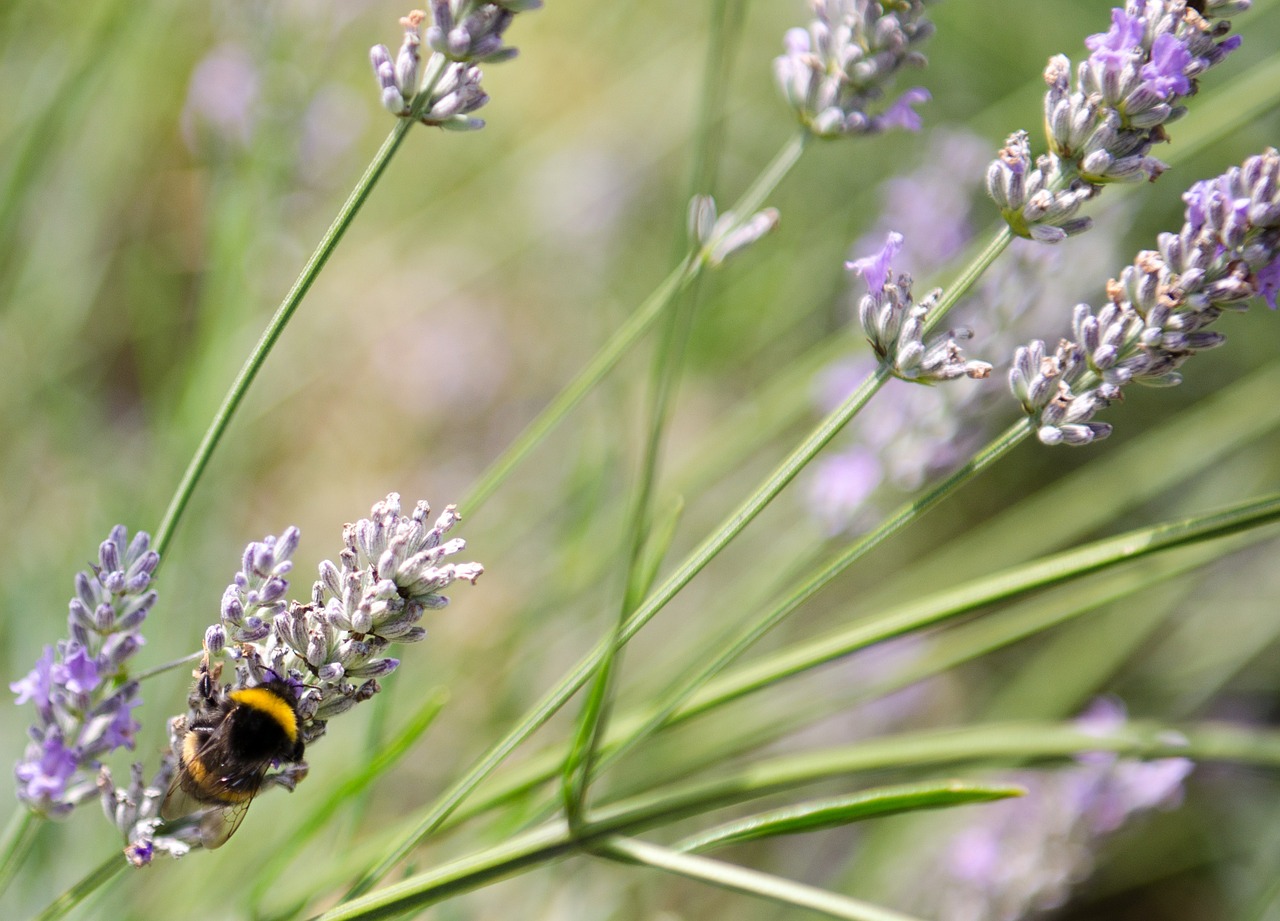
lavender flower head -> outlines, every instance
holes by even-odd
[[[345,526],[339,562],[322,561],[309,603],[286,602],[288,557],[297,546],[297,528],[289,528],[281,537],[250,545],[245,555],[246,565],[224,595],[222,621],[206,632],[206,647],[211,653],[225,647],[236,662],[236,687],[252,686],[275,677],[289,681],[297,689],[301,736],[309,743],[323,734],[327,720],[379,692],[378,678],[391,674],[400,661],[383,655],[393,642],[407,643],[421,640],[426,632],[418,623],[427,610],[441,608],[449,602],[441,591],[458,579],[473,583],[483,571],[481,564],[444,562],[465,547],[465,541],[443,537],[460,519],[453,505],[431,523],[428,503],[419,501],[410,515],[402,515],[398,493],[373,506],[370,517]]]
[[[941,291],[933,291],[919,304],[913,302],[910,275],[902,274],[893,279],[891,261],[901,249],[904,239],[901,234],[890,232],[882,249],[870,256],[848,262],[845,267],[862,276],[868,287],[868,293],[860,301],[858,307],[859,320],[877,357],[888,365],[894,375],[904,380],[928,384],[963,377],[978,379],[987,377],[992,369],[990,364],[964,358],[956,341],[972,337],[968,329],[954,330],[926,345],[923,339],[929,312],[936,304]]]
[[[996,410],[1001,393],[979,381],[957,380],[941,388],[924,388],[890,380],[859,416],[858,425],[849,427],[811,467],[806,497],[811,515],[829,537],[845,531],[857,533],[873,525],[894,505],[936,477],[951,472],[971,456],[1004,413]],[[974,239],[982,207],[981,170],[988,157],[988,143],[977,135],[948,130],[936,132],[919,168],[884,183],[884,208],[873,229],[853,246],[856,253],[879,247],[889,228],[900,228],[913,245],[897,253],[892,260],[910,272],[933,271],[957,257]],[[1086,294],[1088,273],[1101,261],[1109,259],[1119,222],[1109,221],[1105,232],[1072,247],[1044,247],[1027,240],[1015,240],[1003,258],[984,274],[979,287],[951,311],[979,322],[987,352],[1012,356],[1016,344],[1059,315],[1064,286],[1070,298]],[[872,355],[861,353],[838,359],[815,376],[813,403],[824,415],[834,410],[876,369]]]
[[[1010,780],[1028,789],[1025,796],[984,807],[978,819],[949,837],[941,855],[941,883],[924,896],[938,901],[927,907],[938,921],[1012,921],[1065,904],[1073,887],[1091,873],[1097,844],[1142,811],[1175,808],[1181,801],[1184,781],[1195,765],[1186,758],[1166,758],[1145,762],[1100,752],[1082,755],[1073,767],[1051,772],[1020,772]],[[1124,724],[1126,714],[1117,701],[1104,700],[1095,703],[1078,721],[1083,730],[1105,736]]]
[[[400,20],[405,35],[395,60],[385,45],[375,45],[369,53],[383,106],[397,116],[414,118],[425,124],[458,130],[478,130],[485,122],[469,115],[486,104],[489,98],[480,85],[482,74],[478,64],[510,60],[518,51],[504,44],[503,36],[516,13],[539,8],[542,0],[431,0],[431,25],[425,30],[425,40],[434,53],[420,80],[420,50],[427,13],[415,9]]]
[[[1036,425],[1039,439],[1046,444],[1086,444],[1110,434],[1110,425],[1092,421],[1094,415],[1121,396],[1122,388],[1131,383],[1170,387],[1180,382],[1179,367],[1191,354],[1223,344],[1225,334],[1207,329],[1226,310],[1244,310],[1249,299],[1260,294],[1274,310],[1280,278],[1280,155],[1273,147],[1216,178],[1196,183],[1183,197],[1187,205],[1181,232],[1160,234],[1157,251],[1144,251],[1107,286],[1109,302],[1096,312],[1089,304],[1077,304],[1072,317],[1073,339],[1062,339],[1052,354],[1039,339],[1017,349],[1009,378],[1013,394]]]
[[[933,24],[923,18],[927,0],[901,0],[892,4],[870,0],[811,0],[815,17],[807,29],[793,28],[784,37],[785,53],[774,60],[775,76],[785,98],[808,130],[821,137],[875,134],[894,128],[919,129],[921,120],[913,107],[931,98],[924,88],[910,88],[876,114],[868,110],[883,100],[886,85],[899,70],[908,66],[922,67],[926,62],[924,55],[914,48],[933,33]]]
[[[127,662],[144,643],[139,628],[158,597],[148,586],[159,559],[146,533],[138,531],[130,542],[124,525],[117,525],[100,547],[98,563],[75,577],[76,594],[69,603],[69,638],[46,648],[31,673],[10,685],[18,704],[34,702],[37,717],[29,732],[31,740],[15,770],[18,798],[36,812],[56,819],[67,815],[74,807],[96,795],[96,776],[103,757],[119,747],[133,748],[138,726],[131,713],[140,703],[137,681],[129,681]]]
[[[1249,0],[1201,3],[1199,13],[1184,0],[1128,0],[1122,9],[1113,9],[1111,30],[1085,39],[1091,55],[1078,67],[1073,89],[1070,60],[1061,54],[1050,60],[1044,75],[1048,88],[1043,105],[1049,152],[1032,163],[1026,132],[1015,132],[987,171],[987,189],[1014,233],[1051,244],[1088,229],[1088,219],[1073,217],[1080,204],[1106,183],[1157,179],[1167,166],[1149,153],[1154,144],[1169,139],[1164,127],[1187,112],[1180,101],[1196,92],[1198,78],[1241,44],[1238,36],[1225,37],[1231,23],[1213,19],[1249,8]]]
[[[227,656],[234,665],[233,690],[284,680],[295,690],[300,737],[308,744],[323,735],[328,720],[380,691],[378,679],[394,672],[400,661],[384,654],[393,642],[417,642],[426,635],[418,623],[426,612],[449,603],[442,591],[457,579],[473,582],[484,572],[481,564],[445,562],[465,547],[463,539],[444,539],[460,518],[452,505],[431,523],[428,503],[420,501],[409,515],[402,514],[399,496],[393,492],[372,508],[370,517],[345,526],[339,562],[322,561],[309,603],[287,602],[288,578],[301,532],[295,527],[247,546],[239,572],[223,594],[220,620],[204,633],[205,657]],[[187,718],[180,716],[170,722],[170,746],[152,783],[144,783],[140,764],[135,766],[130,786],[117,789],[105,773],[99,784],[107,813],[129,842],[125,855],[138,866],[148,863],[158,851],[179,857],[201,842],[198,820],[161,828],[160,807],[173,774]],[[307,773],[306,763],[289,764],[266,777],[264,786],[282,786],[291,790]]]

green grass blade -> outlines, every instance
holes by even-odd
[[[770,900],[791,908],[804,909],[846,921],[917,921],[910,916],[813,886],[799,883],[759,871],[626,838],[612,838],[600,845],[598,852],[605,856],[631,863],[637,863],[729,890]]]
[[[1021,796],[1026,791],[1018,786],[974,784],[956,780],[874,788],[845,796],[808,801],[753,815],[709,829],[682,840],[672,847],[679,852],[701,851],[773,837],[841,827],[852,822],[909,811],[944,808]]]

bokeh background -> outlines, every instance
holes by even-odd
[[[153,531],[204,428],[257,335],[393,121],[380,107],[365,53],[373,43],[399,44],[401,8],[377,1],[170,3],[5,1],[0,14],[0,477],[6,577],[0,581],[0,660],[9,681],[24,676],[44,645],[63,635],[72,581],[114,523]],[[667,273],[680,250],[714,5],[671,0],[619,4],[553,0],[508,33],[521,57],[486,70],[488,128],[473,135],[414,130],[278,346],[215,457],[164,561],[141,664],[153,666],[195,650],[248,541],[301,526],[295,595],[305,597],[318,560],[337,555],[342,527],[391,490],[441,506],[462,499],[480,474]],[[261,918],[344,884],[330,865],[336,852],[376,854],[404,817],[428,802],[609,628],[620,596],[625,544],[620,526],[641,446],[648,339],[479,510],[462,509],[468,551],[488,572],[428,622],[429,641],[406,650],[381,707],[343,717],[311,751],[312,777],[293,795],[264,796],[228,848],[125,876],[81,910],[80,918],[248,917],[239,889],[267,855],[289,848],[292,824],[325,788],[438,686],[451,694],[441,718],[353,816],[344,816],[290,866],[259,909]],[[670,559],[680,559],[816,422],[833,364],[866,352],[850,325],[850,248],[884,225],[885,181],[905,173],[950,175],[980,233],[994,217],[976,191],[985,160],[1012,129],[1039,129],[1040,70],[1053,52],[1082,57],[1084,36],[1108,28],[1105,0],[949,0],[934,7],[929,70],[906,77],[932,91],[923,133],[815,144],[774,196],[781,227],[704,287],[658,493],[660,515],[684,501]],[[942,725],[989,717],[1070,717],[1101,692],[1119,695],[1134,714],[1175,721],[1210,716],[1269,725],[1276,709],[1276,546],[1256,541],[1216,563],[913,688],[880,710],[862,700],[895,657],[841,662],[632,755],[605,788],[620,790],[717,758],[742,726],[774,726],[774,751],[912,725]],[[1259,305],[1222,323],[1229,344],[1190,361],[1182,388],[1134,393],[1107,413],[1115,437],[1079,451],[1026,444],[1006,463],[841,579],[764,645],[814,634],[887,603],[1078,541],[1268,493],[1280,482],[1275,315]],[[1109,841],[1061,917],[1210,919],[1263,904],[1280,846],[1276,778],[1261,772],[1207,766],[1191,776],[1183,810],[1147,816]],[[1098,301],[1107,278],[1181,219],[1180,191],[1280,139],[1275,91],[1227,92],[1276,56],[1280,5],[1264,1],[1236,20],[1246,44],[1210,77],[1162,152],[1175,165],[1155,186],[1107,191],[1094,229],[1059,268],[1028,337],[1058,338],[1077,299]],[[796,483],[631,646],[624,660],[621,706],[647,698],[790,571],[908,493],[885,482],[857,515],[833,520],[816,471]],[[584,859],[491,887],[434,910],[440,919],[779,917],[778,907]],[[717,198],[730,203],[795,129],[770,77],[783,32],[809,16],[800,0],[729,3],[737,32],[724,73]],[[913,840],[930,826],[896,820],[870,833],[829,832],[736,857],[868,898],[895,892],[923,872]],[[3,909],[7,918],[33,913],[120,845],[93,806],[42,832]],[[146,683],[137,756],[154,765],[166,718],[182,709],[188,679],[182,668]],[[519,809],[422,851],[418,868],[518,827]],[[991,401],[953,439],[995,430],[1014,417],[998,371]],[[17,761],[28,712],[0,707],[0,763]],[[968,315],[979,357],[995,324],[976,304]],[[789,736],[775,729],[799,711],[830,718]],[[1228,131],[1216,126],[1261,94],[1272,101]],[[947,281],[947,264],[912,265],[920,287]],[[535,741],[562,745],[568,721],[558,721]]]

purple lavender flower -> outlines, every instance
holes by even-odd
[[[160,559],[149,547],[150,536],[140,531],[128,542],[126,528],[119,524],[99,547],[99,564],[76,576],[76,595],[69,604],[70,638],[46,647],[29,675],[10,684],[19,704],[35,703],[37,718],[29,733],[32,739],[15,770],[19,799],[40,814],[55,818],[67,815],[73,808],[96,794],[96,773],[103,757],[119,747],[132,748],[138,725],[130,713],[140,702],[137,682],[128,680],[127,661],[144,643],[139,628],[157,597],[149,588],[151,576]]]
[[[926,59],[915,47],[933,33],[933,24],[923,18],[927,0],[908,0],[889,6],[872,0],[813,0],[814,18],[807,29],[793,28],[784,35],[785,53],[774,60],[775,77],[788,104],[794,109],[803,125],[815,135],[824,137],[880,133],[892,128],[919,129],[921,120],[913,107],[930,99],[928,92],[920,87],[908,89],[877,115],[870,110],[881,105],[888,82],[904,66],[924,66]]]
[[[400,660],[384,655],[393,642],[409,643],[424,639],[425,631],[418,623],[426,612],[449,603],[442,591],[458,579],[473,582],[484,572],[481,564],[445,562],[465,547],[465,540],[444,538],[460,519],[453,505],[429,523],[430,506],[420,501],[409,515],[403,515],[397,493],[374,505],[370,517],[345,526],[339,564],[322,561],[309,604],[287,601],[288,578],[301,533],[295,526],[246,546],[241,567],[223,595],[220,620],[203,635],[206,658],[225,654],[235,665],[235,690],[274,680],[288,681],[297,696],[300,735],[309,744],[325,733],[327,720],[380,692],[379,679],[397,669]],[[125,855],[137,866],[148,864],[158,851],[180,857],[202,841],[198,820],[163,826],[159,811],[174,770],[188,717],[179,716],[170,721],[170,746],[151,785],[144,784],[141,765],[135,765],[129,787],[117,787],[105,769],[97,782],[104,808],[129,843]],[[265,784],[293,789],[309,769],[300,761],[266,777]],[[38,673],[24,687],[36,694],[42,679]],[[51,769],[60,765],[56,750],[51,754]]]
[[[1188,7],[1186,0],[1128,0],[1122,9],[1113,9],[1111,30],[1086,38],[1091,54],[1078,68],[1073,90],[1070,61],[1060,54],[1050,60],[1044,75],[1048,87],[1043,108],[1050,152],[1036,159],[1033,171],[1026,132],[1015,132],[987,173],[988,190],[1012,230],[1020,236],[1052,243],[1088,229],[1088,219],[1072,217],[1076,209],[1106,183],[1157,179],[1166,165],[1149,153],[1154,144],[1168,139],[1164,126],[1186,113],[1179,101],[1196,93],[1198,78],[1239,45],[1239,37],[1225,38],[1230,22],[1210,23],[1214,18],[1248,8],[1248,1],[1203,4],[1203,15]]]
[[[805,497],[813,517],[828,535],[874,523],[878,507],[913,492],[936,475],[956,468],[981,443],[995,418],[999,393],[977,381],[957,380],[942,388],[924,388],[890,380],[831,449],[833,453],[812,466]],[[981,189],[976,182],[987,159],[988,142],[974,135],[953,131],[936,132],[932,154],[926,155],[920,168],[884,183],[884,208],[875,230],[855,244],[853,252],[867,252],[882,244],[890,227],[900,228],[913,245],[894,254],[893,264],[932,272],[960,254],[974,237],[975,215],[980,213]],[[1004,258],[983,276],[980,290],[953,310],[956,315],[968,313],[992,353],[1007,354],[1036,327],[1058,316],[1064,283],[1068,290],[1088,277],[1087,269],[1110,257],[1111,242],[1106,235],[1091,235],[1072,248],[1044,247],[1016,239]],[[860,355],[835,362],[816,377],[814,402],[824,414],[836,408],[875,367],[869,356]],[[973,183],[957,182],[957,176],[974,178]]]
[[[1086,444],[1110,434],[1110,425],[1091,421],[1095,414],[1120,397],[1122,388],[1132,382],[1166,387],[1180,382],[1179,367],[1191,354],[1223,344],[1225,335],[1207,329],[1225,310],[1243,310],[1249,299],[1260,294],[1274,305],[1280,242],[1280,154],[1271,148],[1214,179],[1196,183],[1185,195],[1185,222],[1179,234],[1160,234],[1157,251],[1143,251],[1107,288],[1109,303],[1097,311],[1082,303],[1073,312],[1073,339],[1063,339],[1051,354],[1039,339],[1017,350],[1008,381],[1023,410],[1036,421],[1038,435],[1044,444]]]
[[[903,274],[892,280],[891,261],[903,245],[903,235],[891,232],[881,250],[873,255],[848,262],[845,267],[863,276],[868,285],[868,293],[859,301],[858,314],[860,322],[877,357],[889,365],[894,375],[903,379],[923,383],[934,383],[964,377],[979,379],[989,376],[991,365],[984,362],[964,359],[957,342],[973,335],[966,329],[954,330],[926,345],[923,338],[928,315],[941,292],[935,291],[918,304],[912,298],[910,276]]]
[[[425,124],[460,130],[475,130],[484,127],[484,121],[469,115],[486,104],[489,98],[480,85],[482,74],[477,64],[510,60],[518,51],[503,43],[503,36],[516,13],[539,8],[542,0],[487,0],[475,4],[461,0],[431,0],[432,24],[426,30],[425,39],[440,67],[428,66],[424,72],[438,76],[426,87],[419,84],[420,49],[427,13],[415,9],[400,20],[405,35],[395,60],[385,45],[375,45],[369,53],[383,106],[400,118],[412,115]],[[416,101],[423,90],[431,95],[426,100]],[[466,16],[457,17],[465,8]]]

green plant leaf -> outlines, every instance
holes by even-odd
[[[804,802],[750,816],[721,825],[682,840],[673,847],[676,851],[693,852],[783,835],[796,834],[842,826],[856,821],[909,811],[944,808],[1021,796],[1026,792],[1019,786],[974,784],[958,780],[950,780],[875,788],[844,796]]]

